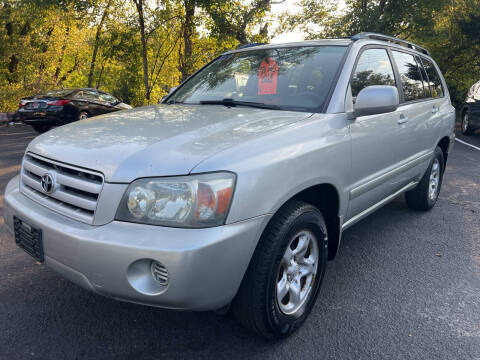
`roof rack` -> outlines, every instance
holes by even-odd
[[[412,49],[423,53],[430,56],[429,51],[424,48],[420,46],[405,40],[381,34],[369,32],[361,32],[351,37],[352,40],[355,41],[362,39],[371,39],[389,42],[405,46]]]
[[[236,49],[236,50],[241,49],[257,46],[262,45],[268,44],[266,43],[248,43],[250,44],[239,45]]]

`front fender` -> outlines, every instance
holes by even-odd
[[[337,190],[340,198],[339,216],[343,216],[347,211],[348,203],[348,184],[350,179],[351,157],[349,126],[346,114],[316,114],[310,118],[262,137],[254,139],[224,151],[202,162],[193,169],[192,173],[222,170],[234,171],[237,175],[237,183],[227,224],[260,215],[273,214],[288,200],[303,190],[312,186],[325,183],[333,185]]]

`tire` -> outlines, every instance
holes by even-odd
[[[78,119],[79,121],[87,119],[89,117],[88,113],[84,112],[80,112],[78,115]]]
[[[34,130],[39,133],[43,133],[47,131],[52,127],[48,125],[31,125]]]
[[[436,147],[433,157],[424,175],[418,185],[413,189],[405,193],[405,197],[407,205],[414,210],[427,211],[433,208],[438,198],[442,183],[445,163],[443,153],[440,147]],[[432,188],[435,184],[435,191],[433,192]],[[435,172],[437,176],[433,176]]]
[[[263,234],[255,251],[238,293],[232,304],[232,310],[239,322],[252,332],[267,338],[282,338],[288,336],[301,326],[309,314],[314,304],[322,282],[328,258],[328,243],[326,223],[320,211],[312,205],[297,201],[290,201],[282,207],[272,219]],[[288,256],[297,252],[289,263],[285,260]],[[281,293],[277,293],[277,289],[283,289]],[[308,275],[307,268],[313,271]],[[309,244],[303,248],[300,244]],[[315,253],[317,259],[314,265]]]
[[[476,130],[472,128],[469,121],[469,113],[467,110],[463,115],[462,119],[461,128],[462,134],[466,135],[467,136],[473,135],[473,134],[475,131]]]

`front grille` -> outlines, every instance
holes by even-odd
[[[92,224],[93,222],[98,198],[103,186],[103,176],[95,172],[78,168],[46,159],[30,153],[24,157],[21,179],[22,185],[22,192],[33,200],[61,214],[86,223]],[[47,193],[42,186],[42,177],[49,174],[54,181],[53,191]]]

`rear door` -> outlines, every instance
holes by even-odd
[[[432,156],[432,146],[435,142],[434,133],[429,130],[434,122],[438,120],[436,116],[439,109],[439,104],[432,96],[432,90],[429,85],[427,76],[419,56],[413,53],[397,49],[391,49],[392,58],[401,84],[401,105],[398,109],[403,119],[399,125],[399,135],[393,156],[394,163],[397,170],[396,175],[393,179],[394,184],[405,184],[419,179],[424,172]]]
[[[103,108],[104,113],[116,111],[119,110],[113,105],[119,102],[118,101],[114,96],[113,96],[109,94],[103,92],[99,92],[99,95]]]
[[[399,127],[400,113],[396,111],[389,113],[359,117],[352,121],[350,127],[352,150],[352,175],[350,193],[350,202],[348,214],[348,219],[356,215],[382,200],[395,191],[390,184],[391,177],[389,174],[392,168],[395,149],[399,140]],[[353,106],[357,95],[363,88],[373,85],[386,85],[397,86],[392,63],[386,47],[378,46],[368,46],[363,48],[358,56],[351,79],[349,92],[347,96],[347,106]]]
[[[102,103],[99,95],[96,91],[90,90],[85,90],[83,91],[84,95],[84,99],[88,101],[88,111],[90,114],[90,116],[94,116],[102,114],[106,112]]]

